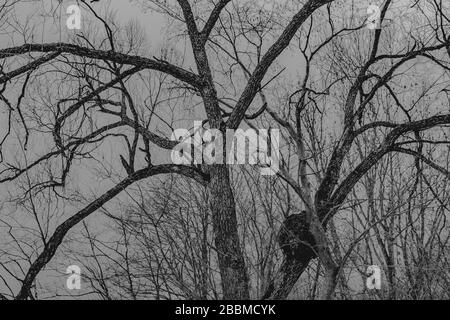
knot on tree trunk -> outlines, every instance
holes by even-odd
[[[316,258],[315,241],[313,236],[309,230],[309,225],[306,216],[306,211],[303,211],[298,214],[293,214],[286,218],[282,225],[278,234],[278,243],[284,254],[287,259],[303,260]]]

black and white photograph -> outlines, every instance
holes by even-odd
[[[85,301],[146,301],[155,307],[170,302],[160,319],[193,319],[234,316],[277,317],[290,305],[315,300],[414,300],[450,301],[450,0],[0,0],[0,303],[18,309],[17,300]]]

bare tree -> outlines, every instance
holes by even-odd
[[[266,10],[248,2],[226,0],[166,1],[151,0],[138,3],[163,14],[186,45],[168,45],[155,54],[146,47],[144,34],[133,23],[122,29],[112,15],[102,14],[85,0],[79,2],[91,19],[86,28],[76,32],[64,41],[35,41],[36,30],[15,20],[6,28],[13,40],[0,50],[0,98],[6,108],[7,129],[0,141],[0,184],[23,186],[22,199],[32,217],[33,245],[29,248],[10,231],[8,235],[23,258],[10,260],[20,272],[18,277],[6,263],[1,264],[21,287],[17,292],[11,287],[8,295],[17,299],[35,298],[32,290],[38,275],[53,258],[68,234],[95,212],[122,197],[124,192],[141,185],[151,177],[181,175],[193,180],[204,193],[198,204],[184,207],[173,217],[161,202],[139,203],[139,214],[125,217],[108,214],[119,226],[119,247],[101,247],[86,223],[84,231],[95,267],[90,274],[102,273],[103,264],[97,257],[100,250],[113,250],[120,259],[112,262],[121,270],[121,296],[135,298],[142,292],[134,279],[139,270],[133,260],[134,240],[155,242],[160,262],[140,267],[156,272],[152,290],[159,285],[162,291],[147,293],[158,297],[215,298],[244,299],[251,297],[254,259],[260,263],[257,293],[268,299],[285,299],[316,256],[313,294],[315,298],[319,275],[323,278],[320,298],[332,298],[339,280],[344,293],[343,269],[360,236],[350,240],[350,247],[341,248],[337,217],[349,214],[362,220],[351,227],[360,227],[364,241],[371,234],[375,234],[377,245],[370,253],[380,252],[392,287],[396,278],[392,262],[396,236],[400,237],[409,279],[421,287],[426,275],[414,273],[410,262],[421,265],[429,252],[445,256],[448,234],[442,221],[448,213],[447,202],[441,197],[448,194],[447,183],[443,184],[444,191],[435,191],[429,179],[431,169],[448,180],[448,127],[450,120],[448,105],[450,44],[448,8],[441,0],[421,0],[403,4],[413,12],[417,27],[399,35],[401,28],[391,21],[401,20],[392,0],[382,2],[379,30],[365,28],[365,16],[359,16],[354,1],[342,0],[286,1],[283,10]],[[254,216],[255,209],[238,202],[246,198],[236,196],[229,166],[225,164],[197,165],[176,165],[167,158],[178,142],[169,137],[179,121],[185,121],[189,107],[201,114],[204,126],[222,131],[243,127],[279,127],[282,131],[281,165],[274,189],[287,194],[279,197],[280,208],[272,210],[261,200],[249,202],[263,207],[264,218]],[[412,156],[416,178],[410,198],[417,197],[417,205],[405,198],[414,208],[395,213],[399,206],[375,202],[373,192],[380,185],[368,180],[375,170],[382,170],[386,158],[395,154],[402,163],[396,170],[401,171]],[[293,84],[288,77],[284,78],[280,55],[294,52],[304,63],[301,78]],[[96,177],[101,180],[101,194],[88,197],[75,177],[86,167],[97,171]],[[195,257],[177,248],[179,241],[190,241],[188,223],[201,221],[197,229],[205,236],[194,239],[191,248],[200,248],[201,257]],[[247,192],[259,191],[268,182],[243,174]],[[427,243],[425,232],[416,236],[416,228],[424,228],[430,220],[441,234]],[[103,297],[111,298],[105,275],[90,278]],[[361,185],[366,186],[368,208],[359,214],[357,205],[346,206],[362,194]],[[439,214],[425,219],[427,205],[421,195],[440,205]],[[265,223],[270,233],[248,240],[248,230],[256,230],[259,223]],[[0,10],[0,22],[13,11],[15,1],[4,0]],[[281,263],[276,264],[275,244],[277,240],[284,254]],[[220,290],[216,288],[216,277],[211,274],[216,262],[220,279]],[[161,198],[169,204],[177,199],[178,192]],[[185,218],[192,208],[201,209],[195,218]],[[182,236],[175,238],[169,226],[178,226]],[[388,212],[373,226],[378,214],[377,207]],[[249,257],[247,246],[262,251]],[[212,238],[205,219],[210,211]],[[408,247],[412,231],[416,252]],[[147,223],[153,232],[147,237],[143,230]],[[159,228],[158,213],[168,226]],[[218,261],[213,259],[208,247],[212,244]],[[176,291],[166,283],[176,279]],[[51,209],[64,211],[61,215],[48,213]],[[431,252],[418,248],[434,246]],[[423,294],[414,289],[413,298]],[[423,220],[417,226],[413,216]],[[10,220],[3,224],[13,230]],[[284,221],[277,220],[280,211]],[[420,82],[420,90],[412,85]]]

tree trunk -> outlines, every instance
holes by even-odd
[[[295,284],[308,265],[311,259],[310,257],[306,257],[300,260],[294,259],[285,258],[280,269],[276,274],[272,283],[268,288],[262,298],[262,299],[273,300],[285,300],[288,296],[292,290]]]
[[[215,245],[217,250],[223,293],[223,299],[237,300],[249,298],[249,293],[248,276],[245,264],[244,256],[240,246],[234,196],[231,188],[228,168],[224,165],[216,164],[211,166],[210,171],[210,203],[212,214],[212,219],[215,238]]]

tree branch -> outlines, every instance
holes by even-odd
[[[30,289],[37,275],[53,257],[65,236],[73,227],[105,204],[135,182],[139,181],[152,176],[168,173],[176,173],[184,175],[194,179],[203,184],[208,178],[194,167],[179,165],[159,165],[137,171],[123,180],[87,206],[58,226],[46,245],[44,249],[35,261],[31,265],[23,281],[20,291],[15,299],[20,300],[27,299],[30,295]]]
[[[269,68],[275,60],[284,50],[289,44],[295,34],[301,26],[315,10],[325,4],[330,3],[335,0],[309,0],[294,17],[278,39],[271,47],[262,58],[260,62],[255,69],[247,84],[230,117],[227,122],[227,128],[236,129],[239,125],[244,117],[246,111],[250,105],[259,89],[261,83]]]
[[[191,72],[162,60],[151,59],[139,56],[134,56],[111,51],[91,49],[73,44],[63,43],[49,43],[47,44],[25,44],[21,46],[4,49],[0,50],[0,59],[14,56],[26,53],[35,52],[41,52],[68,53],[78,56],[114,62],[137,67],[159,71],[170,75],[199,89],[203,87],[203,81],[199,76]]]
[[[225,7],[231,0],[220,0],[218,4],[216,4],[209,17],[201,33],[203,44],[205,44],[211,32],[218,20],[221,12]]]

